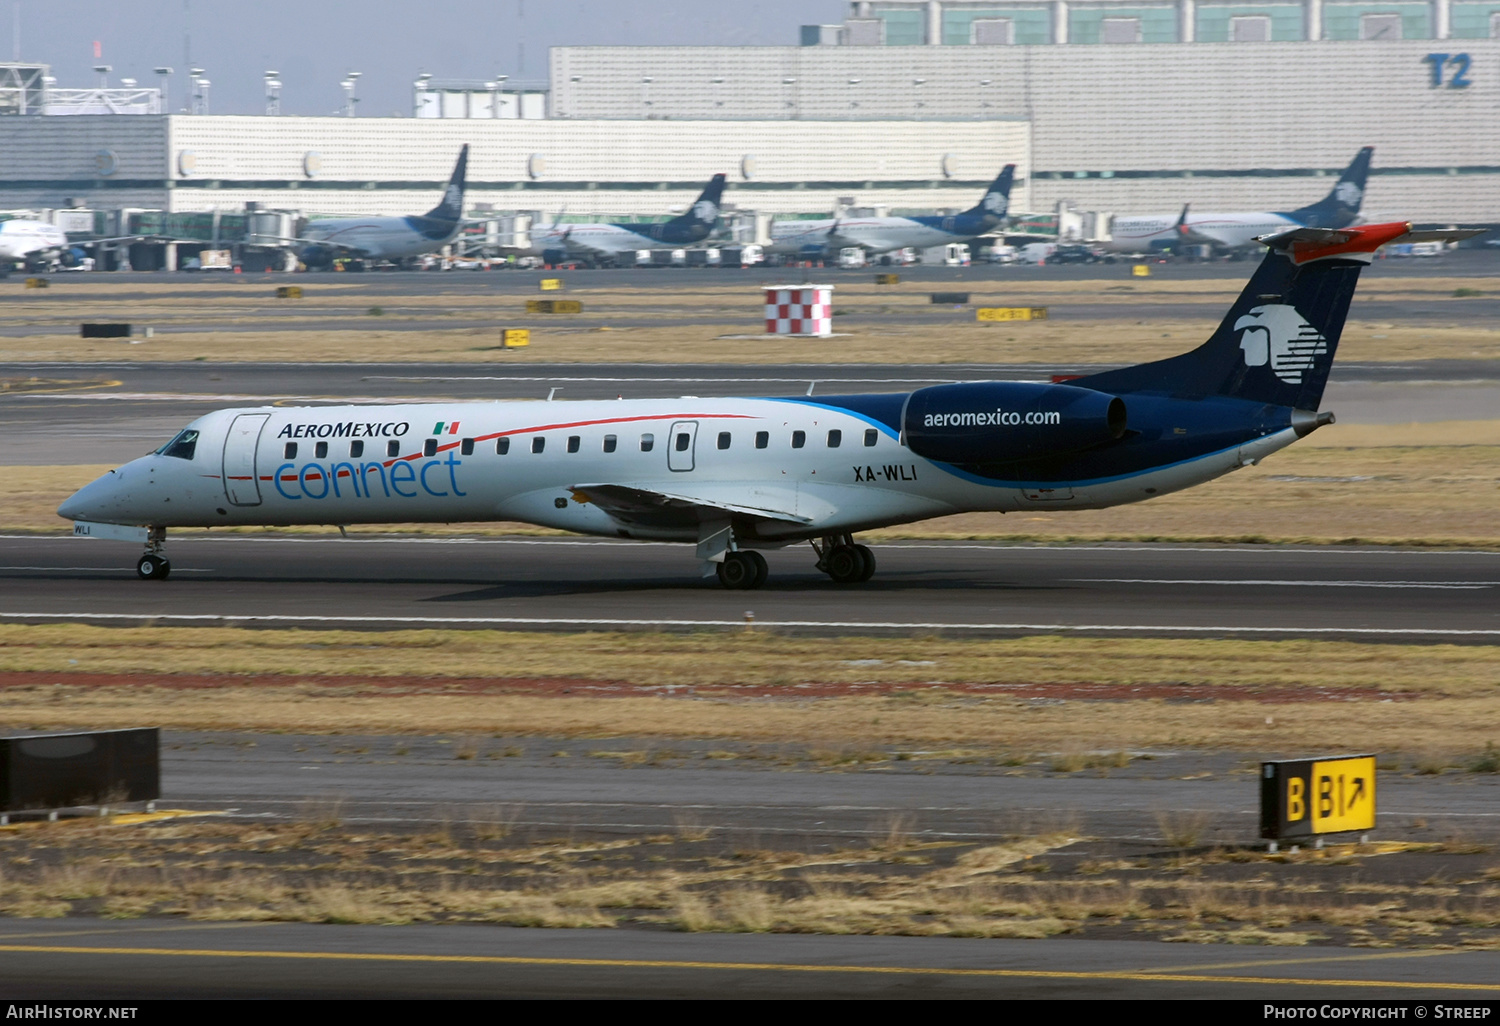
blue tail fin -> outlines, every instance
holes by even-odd
[[[1357,154],[1328,195],[1319,201],[1284,215],[1302,225],[1324,228],[1343,228],[1353,223],[1359,214],[1372,158],[1373,147],[1364,147]]]
[[[470,146],[466,143],[462,148],[441,200],[435,207],[424,215],[424,219],[435,222],[448,222],[456,224],[463,216],[463,202],[466,184],[466,169]]]
[[[1377,248],[1407,235],[1411,225],[1404,222],[1334,230],[1297,227],[1264,240],[1270,250],[1211,338],[1196,349],[1172,358],[1086,377],[1068,383],[1114,394],[1151,393],[1190,398],[1221,396],[1310,411],[1318,410],[1361,268],[1370,262]]]
[[[702,229],[705,236],[718,220],[722,195],[726,182],[726,175],[720,172],[712,178],[688,211],[666,223]]]
[[[963,214],[976,217],[997,226],[1007,217],[1009,197],[1013,183],[1016,164],[1007,164],[987,190],[985,194],[975,206]]]

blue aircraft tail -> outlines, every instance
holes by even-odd
[[[1294,228],[1264,240],[1270,250],[1211,338],[1195,350],[1168,359],[1097,374],[1068,383],[1113,394],[1147,393],[1183,398],[1226,397],[1309,411],[1318,410],[1361,269],[1371,261],[1376,248],[1409,235],[1411,224],[1403,222],[1341,229]]]
[[[1002,222],[1007,217],[1009,197],[1013,183],[1016,164],[1007,164],[987,190],[979,202],[963,215],[978,217],[994,225]]]
[[[1283,215],[1308,227],[1343,228],[1353,223],[1359,214],[1374,149],[1367,146],[1360,150],[1327,196],[1319,201]]]
[[[711,231],[719,216],[722,195],[726,182],[726,174],[715,174],[688,211],[665,223],[683,228],[701,230],[703,234],[699,238],[704,237]]]
[[[466,184],[466,171],[470,145],[466,144],[462,148],[441,200],[434,208],[423,215],[424,219],[433,222],[445,222],[456,224],[463,216],[463,202]]]

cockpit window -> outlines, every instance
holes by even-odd
[[[188,460],[193,460],[199,435],[199,431],[192,429],[185,429],[165,445],[156,451],[160,455]]]

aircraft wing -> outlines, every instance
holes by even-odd
[[[624,521],[645,521],[698,522],[722,518],[728,514],[793,524],[811,524],[814,518],[800,512],[796,489],[763,487],[752,485],[699,485],[688,492],[674,485],[597,483],[573,485],[571,489],[575,501],[590,503]]]

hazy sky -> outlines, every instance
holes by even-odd
[[[358,91],[361,115],[411,114],[411,80],[422,70],[441,78],[485,79],[500,74],[535,83],[547,79],[547,48],[556,45],[794,45],[800,24],[840,22],[849,6],[841,0],[295,0],[0,0],[0,60],[13,57],[15,17],[19,10],[21,59],[51,64],[60,86],[81,87],[95,84],[94,64],[113,65],[112,84],[126,76],[154,86],[154,66],[174,66],[170,97],[174,110],[184,104],[187,63],[183,36],[190,25],[191,62],[206,69],[213,113],[262,113],[263,71],[275,68],[282,77],[284,114],[333,114],[343,101],[339,81],[347,70],[363,72]]]

